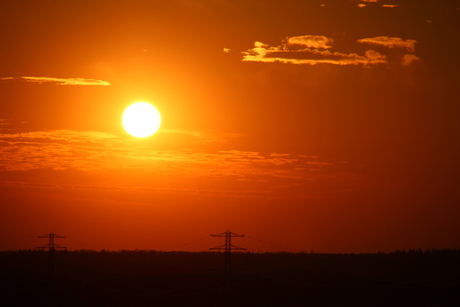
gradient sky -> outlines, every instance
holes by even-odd
[[[459,136],[460,94],[460,3],[456,1],[311,0],[273,1],[268,0],[74,1],[22,1],[3,0],[0,4],[0,249],[27,249],[48,243],[36,236],[53,232],[68,237],[57,242],[72,249],[111,249],[203,250],[223,243],[208,235],[228,230],[253,237],[236,239],[234,244],[258,251],[375,252],[414,248],[460,248]],[[125,133],[120,120],[125,108],[139,100],[153,104],[162,115],[162,126],[154,136],[139,140]]]

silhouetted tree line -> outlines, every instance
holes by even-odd
[[[223,273],[224,256],[222,252],[194,252],[142,250],[98,251],[89,250],[55,251],[54,272],[50,278],[48,252],[37,250],[0,251],[0,269],[1,287],[5,292],[0,298],[0,306],[27,305],[39,300],[53,306],[90,306],[94,305],[111,306],[177,306],[200,305],[273,306],[285,305],[292,306],[321,306],[325,305],[350,306],[426,306],[438,304],[452,304],[460,302],[460,249],[410,249],[389,253],[345,254],[269,252],[265,253],[239,252],[232,253],[233,275],[231,286],[224,282]],[[53,295],[47,295],[50,290]]]

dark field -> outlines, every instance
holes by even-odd
[[[231,282],[226,281],[222,270],[224,263],[224,253],[208,252],[110,251],[60,251],[55,253],[54,274],[49,270],[48,251],[22,251],[0,252],[1,287],[0,306],[190,306],[460,306],[460,250],[411,251],[390,253],[360,254],[252,253],[232,253],[233,272]]]

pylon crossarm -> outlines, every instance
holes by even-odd
[[[224,245],[219,246],[210,248],[208,249],[212,250],[225,250],[226,248],[226,246]]]
[[[211,234],[212,237],[225,237],[226,236],[226,232],[222,232],[224,233],[215,234]]]
[[[225,232],[217,234],[211,234],[212,237],[227,237],[227,233]],[[228,236],[233,237],[245,237],[245,235],[242,235],[231,232],[230,233],[229,231]]]
[[[230,236],[233,237],[245,237],[245,235],[235,234],[237,233],[230,232]]]

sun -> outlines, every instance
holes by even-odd
[[[145,138],[150,136],[154,134],[159,129],[161,122],[161,117],[158,111],[155,107],[148,103],[144,102],[138,102],[129,106],[124,112],[122,118],[122,122],[123,126],[128,133],[133,136],[139,138]]]

